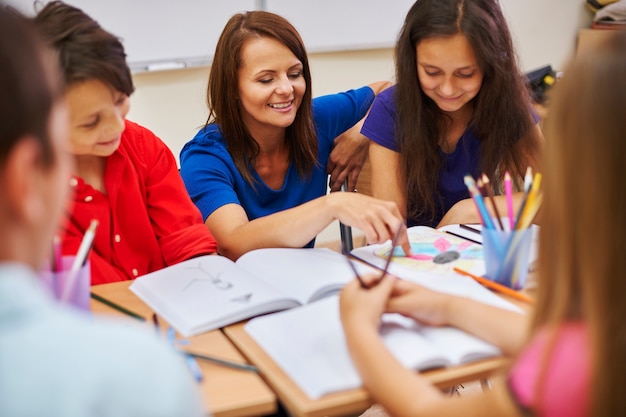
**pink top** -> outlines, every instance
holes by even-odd
[[[533,339],[517,360],[513,367],[509,376],[509,386],[513,395],[521,407],[531,411],[536,417],[579,417],[590,416],[590,348],[584,323],[565,323],[559,328],[557,338],[551,347],[552,333],[545,330],[540,331]],[[543,387],[540,392],[536,393],[535,386],[543,376]],[[544,359],[544,349],[553,347],[548,357]]]

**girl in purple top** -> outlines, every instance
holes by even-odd
[[[626,416],[624,383],[626,376],[626,302],[626,261],[620,241],[626,229],[626,178],[623,174],[626,124],[623,107],[626,95],[626,32],[616,31],[608,41],[579,57],[565,70],[565,77],[556,85],[547,120],[543,190],[544,199],[539,247],[538,283],[531,314],[523,315],[498,309],[464,298],[434,292],[388,275],[373,289],[363,290],[356,279],[345,287],[341,295],[341,315],[349,350],[366,387],[374,398],[393,416],[520,416],[555,417]],[[428,325],[449,325],[459,327],[500,347],[503,353],[515,359],[505,378],[493,378],[493,387],[479,395],[453,397],[443,394],[417,373],[402,367],[385,347],[378,333],[380,317],[384,312],[399,313]]]
[[[536,167],[542,135],[531,112],[530,100],[522,77],[518,69],[508,27],[497,2],[492,0],[418,0],[408,13],[396,45],[396,88],[386,90],[377,97],[361,132],[371,140],[369,154],[372,172],[372,193],[376,197],[396,202],[407,218],[409,226],[419,224],[434,226],[452,223],[478,222],[477,212],[462,179],[467,174],[487,173],[497,194],[501,191],[505,171],[509,171],[519,189],[527,166]],[[500,201],[502,207],[499,213],[506,213],[504,201]]]

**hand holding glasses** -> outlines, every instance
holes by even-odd
[[[383,278],[387,273],[388,271],[395,247],[396,247],[400,234],[403,229],[402,224],[395,233],[392,239],[391,244],[391,248],[384,267],[380,276],[377,280],[369,284],[367,284],[358,272],[356,268],[352,262],[349,256],[349,251],[347,250],[345,242],[342,241],[342,248],[347,261],[354,273],[360,284],[363,289],[369,289],[377,285]]]

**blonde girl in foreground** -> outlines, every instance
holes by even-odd
[[[529,317],[499,310],[465,299],[433,292],[387,275],[374,289],[363,290],[357,280],[346,286],[341,296],[341,313],[349,350],[366,387],[377,402],[393,416],[570,416],[626,416],[626,398],[623,394],[626,380],[626,302],[626,261],[619,241],[626,231],[626,178],[623,174],[623,160],[626,153],[624,103],[626,97],[626,35],[624,31],[615,35],[603,45],[576,59],[565,72],[564,79],[557,85],[546,126],[546,147],[544,157],[544,197],[536,303]],[[403,368],[384,347],[378,332],[380,317],[385,312],[400,313],[428,325],[452,325],[463,329],[499,346],[504,354],[514,358],[504,378],[495,379],[493,387],[479,395],[452,397],[443,394],[417,373]]]

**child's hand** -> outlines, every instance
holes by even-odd
[[[453,297],[445,294],[430,290],[426,288],[411,282],[403,280],[396,280],[390,299],[388,300],[386,312],[397,313],[410,317],[421,323],[429,325],[439,326],[448,324],[448,307]]]
[[[368,289],[364,289],[356,279],[345,286],[340,295],[340,309],[342,322],[345,327],[365,327],[377,329],[379,325],[381,315],[385,312],[387,303],[393,289],[396,278],[390,275],[386,275],[374,285],[378,277],[369,276],[363,277],[364,281],[373,286]]]

